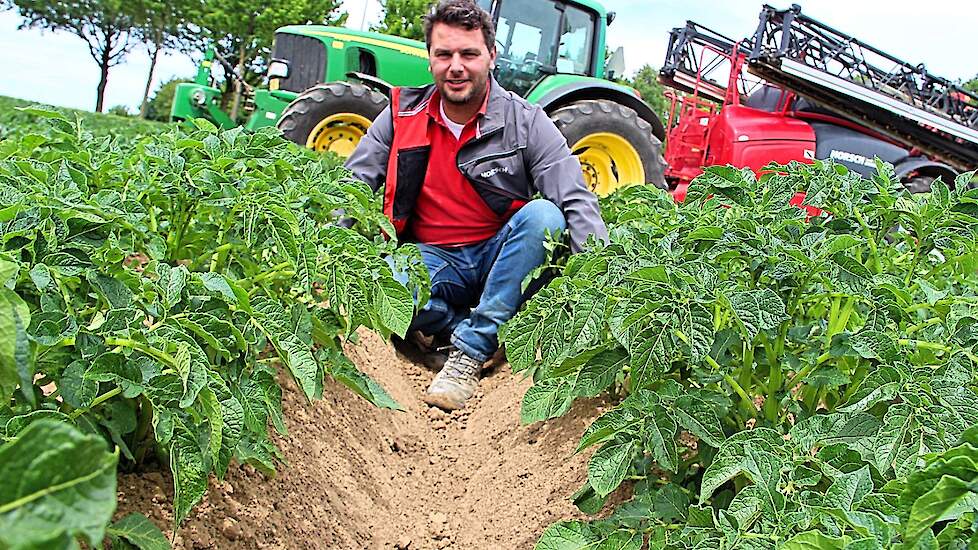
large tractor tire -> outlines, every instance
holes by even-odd
[[[296,143],[321,152],[332,152],[342,157],[347,157],[352,153],[372,122],[389,103],[385,96],[361,84],[342,82],[332,82],[317,85],[306,90],[287,106],[277,124],[284,137]]]
[[[930,192],[932,184],[936,179],[932,176],[919,176],[919,175],[903,182],[904,187],[912,193],[925,193]],[[950,184],[953,185],[953,180]]]
[[[572,103],[555,110],[549,116],[566,139],[572,152],[577,155],[582,167],[586,184],[599,196],[605,196],[624,186],[651,183],[665,190],[666,184],[664,177],[665,163],[663,158],[661,141],[653,135],[651,125],[640,118],[634,110],[623,105],[607,100],[585,100]]]
[[[955,176],[950,174],[942,174],[937,176],[929,175],[918,175],[910,179],[902,181],[903,185],[912,193],[923,193],[930,192],[933,184],[938,177],[953,190],[955,187]],[[965,191],[978,188],[978,179],[965,184]]]

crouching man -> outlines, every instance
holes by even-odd
[[[424,396],[425,403],[445,409],[460,409],[476,390],[482,366],[498,348],[497,329],[514,315],[521,304],[521,283],[527,275],[545,261],[545,235],[569,231],[573,253],[580,250],[590,234],[604,241],[608,238],[595,195],[586,187],[580,166],[560,133],[542,109],[501,88],[491,75],[496,57],[493,21],[473,0],[445,0],[425,19],[425,34],[434,84],[419,88],[397,88],[392,91],[390,106],[378,116],[345,165],[375,190],[384,187],[384,211],[403,240],[417,242],[431,279],[431,298],[414,319],[411,329],[450,343],[448,357]],[[545,199],[531,199],[538,191]]]

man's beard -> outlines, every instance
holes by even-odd
[[[452,92],[448,91],[447,84],[443,92],[443,98],[448,102],[457,105],[466,105],[473,101],[480,100],[484,98],[487,86],[488,79],[477,81],[474,79],[470,79],[471,87],[470,92],[461,97],[452,95]]]

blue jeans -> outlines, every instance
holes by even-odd
[[[422,244],[418,245],[431,279],[431,299],[417,313],[410,328],[428,335],[450,335],[452,343],[467,355],[481,361],[487,361],[498,348],[497,329],[512,317],[521,305],[523,296],[521,285],[526,276],[546,260],[544,244],[547,232],[555,234],[567,228],[561,209],[549,201],[537,198],[516,212],[494,237],[473,245],[449,248]],[[406,283],[406,276],[395,272],[395,277]]]

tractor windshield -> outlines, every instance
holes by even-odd
[[[497,59],[496,78],[503,87],[524,96],[544,76],[557,73],[588,75],[592,73],[592,51],[595,28],[595,15],[574,6],[550,0],[530,2],[511,0],[503,0],[496,5],[496,37]]]

